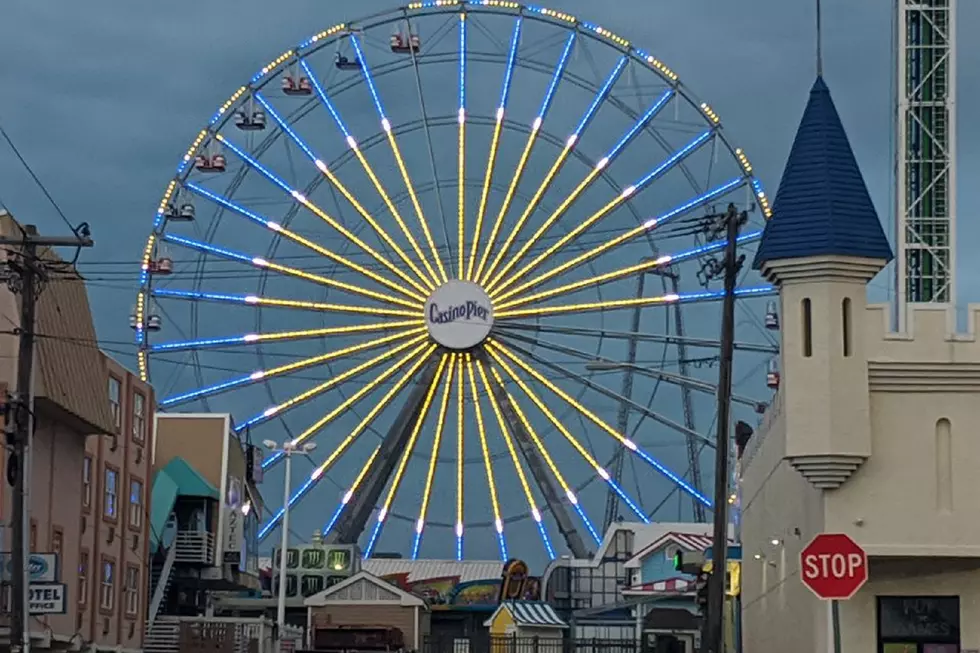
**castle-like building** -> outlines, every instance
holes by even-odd
[[[841,650],[865,653],[943,653],[980,648],[980,619],[971,618],[980,606],[980,345],[975,332],[980,305],[968,308],[966,333],[957,333],[954,309],[910,306],[905,333],[891,332],[889,306],[866,304],[866,286],[893,257],[825,81],[819,77],[812,89],[754,266],[779,287],[781,307],[781,384],[757,432],[744,451],[740,465],[739,501],[743,528],[742,615],[744,650],[754,653],[814,653],[832,650],[831,607],[802,585],[799,552],[818,533],[846,533],[864,548],[869,557],[869,581],[850,599],[839,603]]]

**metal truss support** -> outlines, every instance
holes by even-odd
[[[503,414],[535,481],[545,500],[572,555],[579,560],[589,558],[589,553],[562,502],[561,498],[550,477],[546,466],[538,454],[533,441],[517,414],[504,387],[494,378],[492,385],[494,394]]]
[[[363,481],[363,490],[357,493],[353,503],[327,538],[327,543],[336,544],[356,544],[396,467],[399,456],[406,448],[414,426],[419,416],[426,393],[433,382],[438,366],[438,356],[429,362],[385,437],[375,462]]]

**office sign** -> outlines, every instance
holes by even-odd
[[[31,583],[29,587],[29,611],[32,615],[55,614],[66,614],[66,585],[62,583]]]
[[[53,583],[58,581],[58,554],[52,553],[31,553],[29,559],[29,564],[30,583]],[[2,566],[3,580],[10,580],[13,576],[13,560],[11,552],[0,553],[0,562]]]

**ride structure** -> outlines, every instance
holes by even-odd
[[[417,558],[431,529],[446,532],[457,560],[488,538],[465,539],[471,531],[489,530],[501,559],[534,536],[550,559],[558,556],[554,532],[573,556],[587,556],[603,536],[590,514],[606,506],[605,523],[622,516],[648,523],[676,492],[691,501],[677,506],[681,516],[699,517],[712,507],[697,470],[713,437],[694,428],[694,411],[713,404],[722,252],[726,244],[724,217],[735,206],[744,217],[737,246],[748,257],[771,210],[746,154],[729,143],[715,110],[693,96],[663,62],[606,29],[561,12],[504,1],[455,2],[423,2],[322,31],[271,61],[225,102],[192,142],[163,194],[145,250],[133,316],[140,374],[159,383],[161,408],[231,411],[238,433],[284,432],[296,444],[317,437],[326,456],[291,494],[291,509],[326,480],[340,490],[337,504],[318,512],[328,542],[360,543],[366,557],[375,553],[385,530],[404,534]],[[747,279],[735,292],[758,338],[737,341],[738,367],[752,386],[779,352],[752,307],[774,294],[773,287]],[[758,412],[765,402],[735,393],[738,409]],[[275,532],[286,507],[265,522],[260,538]],[[601,382],[609,371],[624,375],[618,391]],[[181,338],[158,342],[156,332],[172,328]],[[278,453],[262,463],[269,471],[282,460]],[[779,326],[774,305],[764,326]]]

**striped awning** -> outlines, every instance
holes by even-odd
[[[511,614],[516,624],[520,626],[556,627],[561,628],[567,627],[566,623],[557,615],[552,606],[544,602],[528,601],[508,601],[503,604]]]

